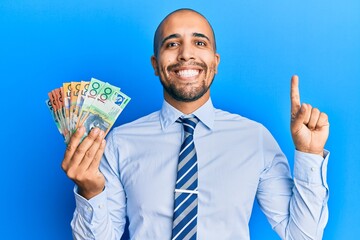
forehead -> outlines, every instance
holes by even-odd
[[[194,33],[200,33],[204,34],[208,37],[213,41],[213,33],[211,27],[206,19],[202,16],[194,12],[190,11],[180,11],[172,14],[165,19],[161,25],[160,37],[161,39],[169,35],[174,34],[178,34],[182,36],[188,34],[192,35]]]

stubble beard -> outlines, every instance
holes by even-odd
[[[202,79],[200,83],[201,85],[197,87],[193,85],[192,87],[193,83],[188,83],[184,85],[181,86],[176,84],[176,81],[173,81],[172,79],[163,68],[164,77],[168,78],[168,79],[167,83],[161,76],[160,74],[159,78],[161,83],[166,93],[174,99],[178,101],[185,102],[192,102],[198,100],[208,92],[212,84],[215,77],[215,75],[214,74],[213,78],[208,86],[206,84],[206,79],[208,72],[206,70],[210,68],[205,67],[203,71],[204,71],[205,75],[203,79]],[[171,67],[169,67],[167,72],[170,72]],[[157,70],[160,72],[160,69]]]
[[[192,83],[188,83],[183,87],[178,86],[174,83],[166,84],[161,78],[160,81],[163,87],[167,94],[168,94],[174,99],[178,101],[185,102],[192,102],[197,100],[200,98],[209,90],[210,86],[206,87],[204,79],[201,83],[201,86],[197,87],[191,87]]]

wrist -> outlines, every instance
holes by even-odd
[[[324,149],[320,150],[322,151],[307,150],[296,148],[295,149],[300,152],[312,154],[319,155],[320,155],[323,159],[325,155],[324,153]]]
[[[82,196],[83,197],[88,200],[94,197],[104,191],[105,187],[105,186],[101,188],[96,190],[85,190],[80,187],[78,187],[78,194]]]

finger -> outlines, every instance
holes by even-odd
[[[93,144],[100,132],[100,129],[98,128],[93,128],[89,134],[76,149],[74,153],[71,161],[69,164],[69,168],[73,166],[78,166],[84,157],[86,153]]]
[[[330,123],[329,123],[327,114],[322,112],[321,111],[319,118],[319,120],[318,120],[316,128],[329,127]]]
[[[299,80],[298,81],[298,76],[294,75],[291,79],[291,88],[290,92],[291,104],[291,112],[292,118],[294,118],[300,109],[301,105],[300,104],[300,97],[298,84]]]
[[[309,121],[307,125],[310,130],[314,130],[316,127],[320,116],[320,112],[319,109],[315,108],[312,108],[310,117]]]
[[[100,162],[102,158],[105,148],[106,144],[106,140],[104,138],[101,142],[100,146],[97,151],[91,164],[90,165],[88,170],[90,171],[99,172],[99,168]]]
[[[302,104],[301,108],[304,107],[305,107],[306,111],[305,109],[305,116],[303,120],[303,124],[308,125],[311,117],[312,110],[312,106],[309,104],[303,103],[305,104]]]
[[[94,161],[96,154],[100,147],[102,143],[102,141],[104,137],[104,132],[102,131],[101,130],[99,134],[93,143],[90,147],[86,152],[82,160],[79,164],[79,170],[86,171],[92,163]]]
[[[78,128],[71,138],[68,144],[64,155],[64,159],[62,163],[62,166],[63,170],[66,170],[79,144],[81,139],[83,136],[85,132],[85,127],[81,126],[83,127]]]

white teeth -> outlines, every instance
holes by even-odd
[[[181,70],[177,72],[177,76],[178,75],[182,77],[191,77],[195,76],[199,74],[199,70],[195,70],[191,69],[189,70]]]

